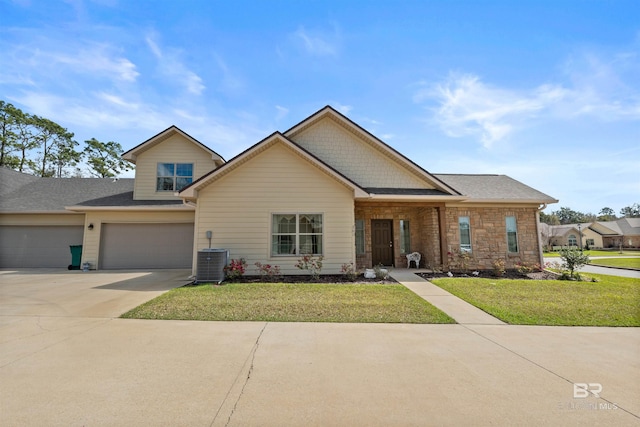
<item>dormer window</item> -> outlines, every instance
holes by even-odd
[[[156,191],[170,191],[172,192],[179,191],[183,188],[192,183],[193,179],[193,163],[158,163],[157,168],[157,182]]]

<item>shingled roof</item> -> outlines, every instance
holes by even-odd
[[[462,194],[469,197],[468,201],[515,202],[548,203],[555,203],[559,201],[546,194],[532,188],[508,176],[504,175],[472,174],[433,174],[439,179],[455,189]]]

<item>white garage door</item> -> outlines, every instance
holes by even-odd
[[[193,239],[194,235],[194,224],[170,224],[166,223],[150,224],[112,224],[102,224],[99,269],[134,269],[191,268],[192,264]]]
[[[66,268],[71,262],[70,245],[83,245],[83,226],[0,226],[0,268]]]

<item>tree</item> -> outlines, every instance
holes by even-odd
[[[540,212],[540,222],[545,223],[551,225],[559,225],[560,221],[556,214],[553,212],[549,214],[543,213],[545,212]]]
[[[120,144],[112,141],[104,143],[93,138],[85,141],[86,145],[84,151],[92,175],[103,178],[108,177],[114,177],[123,171],[131,170],[130,164],[121,158],[122,148]]]
[[[573,224],[583,222],[585,222],[585,216],[583,213],[575,211],[567,207],[561,207],[559,211],[553,212],[558,218],[561,224]]]
[[[640,204],[635,202],[632,206],[627,206],[621,209],[620,214],[623,217],[631,218],[635,218],[640,217]]]
[[[617,219],[617,218],[613,209],[609,207],[605,207],[600,210],[599,215],[597,219],[600,221],[613,221]]]
[[[13,154],[16,150],[16,145],[18,137],[17,132],[17,128],[18,112],[21,111],[13,106],[13,105],[0,100],[0,166],[5,166],[10,168],[14,168],[18,162],[18,158]]]
[[[582,250],[578,249],[564,249],[559,252],[561,258],[563,262],[564,267],[569,270],[569,279],[574,279],[580,280],[580,275],[577,273],[573,273],[575,272],[590,262],[589,256],[585,254]]]
[[[34,172],[40,176],[45,177],[60,177],[64,176],[66,168],[74,168],[82,158],[82,153],[75,150],[78,143],[72,139],[74,134],[51,120],[37,116],[32,116],[34,126],[36,130],[36,134],[35,138],[38,143],[39,155],[37,165]]]

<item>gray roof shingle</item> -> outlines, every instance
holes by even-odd
[[[539,203],[554,203],[558,201],[550,196],[532,188],[516,180],[505,175],[465,174],[433,174],[439,179],[471,199],[499,201],[529,201]]]

